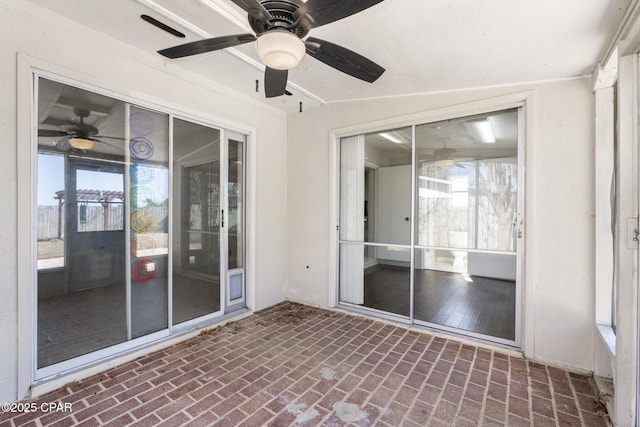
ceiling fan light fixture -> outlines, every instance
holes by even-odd
[[[440,159],[435,162],[435,165],[441,167],[446,167],[453,166],[455,163],[456,162],[452,159]]]
[[[90,150],[94,148],[95,143],[93,140],[84,138],[74,137],[72,137],[68,139],[70,146],[76,149],[86,150]]]
[[[304,56],[306,49],[304,42],[294,34],[285,30],[271,30],[259,36],[256,42],[256,48],[258,55],[263,63],[268,67],[277,70],[288,70],[297,66]]]

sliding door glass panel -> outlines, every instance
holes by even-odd
[[[409,265],[401,265],[381,262],[373,264],[363,262],[365,251],[375,254],[379,251],[386,253],[396,252],[400,258],[410,258],[410,248],[391,246],[371,246],[360,244],[341,243],[340,248],[339,272],[340,280],[340,301],[343,302],[407,317],[410,315],[410,275],[411,271]]]
[[[421,248],[416,250],[414,267],[415,313],[416,320],[509,340],[515,340],[516,306],[516,242],[515,227],[517,215],[518,113],[517,108],[480,115],[416,126],[416,244]]]
[[[230,270],[244,267],[244,257],[243,238],[244,232],[243,228],[244,220],[244,143],[240,141],[229,140],[228,145],[228,180],[227,184],[228,192],[228,213],[227,217],[228,237],[228,269]]]
[[[168,328],[168,259],[169,187],[169,115],[131,106],[129,115],[130,139],[129,149],[130,155],[129,179],[131,267],[131,320],[132,338],[143,336],[164,329]]]
[[[515,340],[516,293],[515,276],[496,277],[497,264],[515,265],[515,254],[502,255],[506,259],[478,259],[479,263],[487,267],[486,274],[478,275],[463,274],[424,267],[434,255],[431,249],[416,249],[415,254],[416,266],[414,270],[414,319],[432,324],[499,338],[511,341]],[[473,256],[483,257],[488,255],[477,253],[469,253],[469,260],[473,263]],[[494,267],[489,267],[489,263],[495,263]]]
[[[174,243],[173,270],[173,323],[176,324],[216,312],[220,310],[220,289],[221,277],[220,254],[221,201],[220,172],[220,130],[182,120],[174,119],[174,205],[174,241],[179,236],[179,244]]]
[[[411,181],[412,137],[411,128],[403,128],[340,139],[340,240],[344,243],[340,247],[340,301],[405,316],[409,315],[409,296],[410,248],[393,245],[409,245],[411,241],[410,227],[411,223]],[[362,244],[370,242],[380,245]]]
[[[52,273],[54,269],[65,268],[65,246],[64,242],[65,230],[64,223],[65,209],[64,198],[66,157],[62,153],[48,152],[40,152],[38,156],[37,209],[37,266],[38,272],[42,271],[44,277],[47,273]],[[58,270],[59,276],[64,270]]]
[[[124,215],[126,171],[125,114],[126,104],[119,100],[39,77],[37,105],[38,120],[37,209],[38,258],[37,293],[37,368],[45,367],[126,341],[129,336],[127,317],[126,257],[125,229],[127,220]]]
[[[474,217],[475,167],[474,162],[459,161],[454,164],[444,163],[440,164],[428,161],[420,161],[417,170],[418,179],[416,185],[418,196],[417,228],[418,236],[417,243],[421,245],[464,248],[474,247]]]
[[[127,350],[139,343],[170,335],[170,319],[175,324],[213,314],[221,314],[221,284],[228,283],[226,312],[244,307],[246,141],[243,135],[235,135],[221,146],[221,130],[178,119],[110,96],[38,76],[34,86],[34,110],[37,115],[37,150],[35,228],[37,253],[33,262],[37,269],[37,317],[34,329],[36,376],[41,378]]]
[[[478,161],[478,186],[477,199],[478,207],[477,211],[478,225],[478,249],[513,252],[516,250],[516,235],[515,230],[516,222],[518,167],[517,156],[488,159]]]
[[[509,251],[515,251],[514,225],[517,203],[517,178],[518,118],[517,109],[416,126],[417,224],[417,245]]]
[[[405,245],[410,244],[411,190],[411,128],[403,128],[340,139],[340,240]]]

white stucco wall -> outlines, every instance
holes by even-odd
[[[17,342],[28,337],[29,331],[19,330],[18,293],[19,287],[32,286],[27,279],[18,284],[18,268],[30,254],[18,252],[18,242],[29,238],[17,233],[18,217],[30,214],[18,211],[18,198],[28,197],[29,188],[17,188],[17,158],[29,148],[17,144],[19,122],[24,123],[17,111],[17,100],[25,94],[18,93],[18,56],[64,74],[68,77],[178,111],[182,111],[222,126],[255,130],[254,148],[247,151],[254,156],[248,158],[251,192],[256,197],[249,202],[256,214],[255,222],[248,224],[254,244],[247,248],[255,264],[248,278],[254,277],[255,295],[248,295],[252,309],[261,309],[283,300],[287,274],[285,229],[287,225],[286,196],[286,116],[277,110],[259,105],[249,98],[182,72],[170,63],[167,67],[157,55],[132,48],[85,27],[80,26],[22,0],[0,0],[0,129],[2,153],[0,157],[0,198],[2,202],[0,215],[0,269],[2,276],[0,282],[0,401],[5,402],[25,397],[17,385],[18,357]]]
[[[330,256],[333,244],[329,222],[333,193],[330,183],[331,160],[330,131],[356,125],[456,106],[527,91],[525,151],[526,161],[524,290],[523,347],[528,357],[539,360],[586,370],[593,370],[594,278],[593,255],[594,246],[593,197],[594,150],[592,93],[589,78],[558,82],[404,97],[329,104],[300,113],[291,113],[288,118],[288,236],[289,262],[287,294],[289,298],[321,306],[329,306],[332,288],[335,284]]]

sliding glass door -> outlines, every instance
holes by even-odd
[[[484,337],[498,342],[513,343],[517,341],[519,282],[517,275],[519,210],[521,193],[519,167],[519,109],[496,112],[342,138],[340,146],[339,302],[380,312],[384,315],[403,318],[410,322]]]
[[[122,352],[139,345],[169,336],[180,330],[244,307],[244,230],[245,136],[183,119],[107,95],[40,76],[36,81],[38,129],[36,228],[37,234],[37,307],[35,359],[40,378]]]
[[[411,172],[411,128],[401,128],[380,134],[360,135],[342,139],[340,146],[340,284],[340,301],[355,304],[401,316],[409,317],[410,309],[410,252]]]
[[[174,122],[174,187],[179,203],[174,204],[174,235],[175,239],[173,265],[173,323],[177,324],[219,311],[220,307],[221,265],[220,260],[221,240],[220,236],[221,222],[220,214],[221,210],[221,131],[177,118]]]

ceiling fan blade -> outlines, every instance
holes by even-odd
[[[95,135],[88,139],[100,138],[107,139],[124,140],[126,139],[122,137],[109,136],[103,135]],[[102,142],[101,140],[100,142]]]
[[[218,37],[187,43],[158,51],[158,53],[168,58],[173,59],[209,52],[235,46],[257,40],[253,34],[246,33],[234,35]]]
[[[308,19],[301,20],[306,23],[305,27],[309,29],[330,23],[344,18],[359,12],[377,4],[384,0],[353,0],[349,1],[341,0],[309,0],[298,8],[294,14],[294,18],[299,19],[306,15]]]
[[[266,67],[264,80],[265,94],[267,98],[276,97],[286,94],[286,87],[288,76],[288,70],[278,70]]]
[[[58,130],[53,130],[39,129],[38,132],[38,136],[41,137],[53,137],[68,136],[68,134],[66,131]]]
[[[98,139],[97,139],[94,137],[88,139],[110,147],[120,151],[124,151],[124,148],[121,146],[116,145],[109,142]],[[104,136],[101,138],[113,138],[111,137],[104,137]],[[123,138],[115,138],[118,139],[125,139]]]
[[[357,78],[365,81],[371,83],[376,80],[384,73],[385,69],[372,61],[352,51],[340,46],[317,38],[309,37],[305,42],[306,48],[306,52],[311,56],[338,70]]]
[[[262,4],[259,0],[230,0],[234,3],[246,11],[252,16],[262,19],[266,21],[274,17],[271,14]]]

